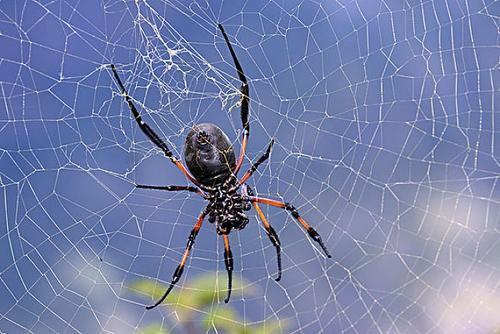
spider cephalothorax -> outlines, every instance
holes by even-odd
[[[215,223],[217,233],[222,236],[224,243],[224,257],[226,269],[228,273],[228,294],[224,302],[228,302],[231,294],[233,263],[233,259],[228,236],[232,229],[241,230],[248,224],[249,220],[245,213],[253,206],[263,224],[267,234],[277,253],[278,272],[277,281],[281,279],[281,245],[277,234],[268,221],[260,208],[258,203],[274,206],[290,212],[292,216],[305,230],[311,239],[317,242],[327,256],[331,257],[320,236],[300,215],[294,206],[289,203],[261,197],[254,196],[252,189],[245,184],[259,166],[269,157],[274,141],[272,139],[264,154],[239,178],[237,176],[243,163],[249,136],[249,90],[248,83],[231,44],[222,26],[219,26],[234,63],[241,83],[241,118],[243,125],[242,147],[237,161],[232,145],[225,133],[215,125],[208,123],[194,125],[187,136],[184,148],[184,156],[187,169],[172,153],[166,144],[142,118],[127,92],[114,65],[110,65],[116,80],[137,124],[144,133],[195,186],[185,186],[169,185],[165,186],[137,185],[138,188],[172,191],[190,191],[203,197],[208,203],[201,213],[191,232],[181,261],[174,273],[169,287],[161,298],[153,305],[146,308],[153,309],[163,302],[180,278],[186,262],[205,217],[208,216],[209,222]]]
[[[243,229],[248,224],[249,220],[244,211],[249,211],[251,208],[251,203],[247,196],[243,196],[235,191],[223,186],[215,188],[215,191],[209,193],[207,198],[209,202],[207,207],[209,214],[209,222],[216,223],[216,230],[219,235],[226,235],[230,233],[231,229]]]

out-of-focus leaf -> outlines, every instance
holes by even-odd
[[[228,307],[222,306],[215,308],[204,317],[203,321],[203,325],[206,330],[214,328],[218,331],[222,330],[226,333],[231,334],[241,334],[245,333],[244,325],[234,310]]]
[[[224,299],[227,292],[227,278],[221,279],[214,273],[207,273],[197,277],[186,284],[184,288],[178,287],[172,291],[163,303],[175,310],[179,321],[187,321],[192,318],[192,312],[200,311],[208,306],[219,303]],[[148,280],[139,280],[130,285],[129,288],[132,292],[152,297],[152,302],[160,299],[168,287],[167,285]],[[254,292],[249,281],[239,279],[235,277],[233,280],[233,298],[239,296],[250,295]]]
[[[282,333],[282,330],[286,327],[286,323],[282,321],[278,321],[272,320],[274,321],[268,321],[264,322],[264,324],[257,326],[253,327],[251,330],[244,332],[249,334],[251,333],[254,334],[277,334]]]
[[[221,277],[215,273],[207,273],[191,280],[186,283],[183,288],[177,287],[172,291],[166,299],[163,306],[175,311],[176,317],[175,321],[182,323],[186,325],[194,319],[199,319],[200,314],[203,317],[202,324],[206,330],[215,328],[229,334],[267,334],[280,333],[283,328],[283,324],[276,321],[266,323],[256,327],[255,326],[245,325],[243,321],[233,309],[228,306],[221,304],[227,292],[227,277]],[[152,298],[151,303],[161,298],[168,287],[167,285],[148,280],[139,280],[130,285],[129,288],[134,293]],[[232,297],[235,298],[254,294],[255,290],[249,281],[234,278]],[[160,330],[166,331],[157,325],[147,327],[142,332],[146,334],[163,333]]]
[[[133,292],[141,295],[148,296],[152,297],[150,304],[161,298],[168,287],[167,285],[159,283],[149,280],[140,280],[133,283],[129,286],[129,290]],[[191,310],[189,299],[193,297],[183,295],[180,290],[172,290],[169,295],[164,302],[164,305],[168,305],[175,309],[179,321],[185,321],[189,319],[189,314]]]
[[[153,325],[149,325],[141,330],[140,333],[143,334],[169,334],[168,330],[165,329],[162,325],[158,324],[151,324]]]
[[[150,302],[151,303],[155,302],[162,297],[168,286],[164,284],[155,282],[150,280],[145,279],[136,281],[129,286],[129,290],[135,293],[146,296],[152,298]],[[172,290],[164,303],[177,303],[179,296],[179,291]]]
[[[276,320],[266,321],[260,325],[245,325],[244,320],[240,318],[236,312],[233,309],[226,306],[222,306],[216,308],[206,315],[203,321],[204,329],[216,329],[225,333],[232,334],[280,334],[286,327],[286,321],[278,321]]]
[[[199,276],[189,282],[188,287],[184,289],[184,293],[193,297],[191,306],[198,308],[216,303],[221,301],[224,299],[227,292],[227,281],[226,277],[219,279],[215,273],[208,273]],[[245,280],[241,280],[236,277],[233,280],[232,296],[235,297],[250,295],[255,292],[251,287],[251,283]]]

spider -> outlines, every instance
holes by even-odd
[[[250,210],[253,205],[264,226],[266,233],[276,250],[278,270],[276,281],[280,281],[282,272],[281,257],[281,245],[277,234],[266,218],[258,204],[265,204],[280,208],[289,212],[306,231],[313,240],[318,243],[328,258],[331,257],[318,232],[307,223],[292,204],[272,199],[257,197],[249,186],[245,183],[263,162],[268,159],[275,139],[272,139],[263,155],[238,179],[237,175],[243,164],[250,131],[249,120],[249,87],[245,75],[223,26],[219,24],[219,28],[231,55],[241,83],[240,93],[241,97],[241,119],[243,128],[241,149],[237,160],[229,138],[219,127],[210,123],[199,124],[192,127],[186,138],[184,146],[184,158],[187,169],[180,160],[175,157],[167,145],[142,118],[125,88],[114,65],[111,63],[111,70],[124,98],[135,120],[142,131],[164,154],[195,186],[177,185],[136,185],[137,188],[169,191],[187,191],[195,193],[204,198],[208,203],[199,216],[187,240],[187,244],[181,260],[173,275],[170,285],[163,295],[155,304],[145,307],[149,310],[155,308],[163,302],[181,277],[187,260],[203,222],[207,215],[209,223],[215,223],[217,235],[222,236],[224,244],[224,258],[226,270],[228,274],[228,288],[225,303],[229,301],[232,289],[233,256],[230,248],[229,235],[232,229],[241,230],[248,224],[249,220],[245,212]]]

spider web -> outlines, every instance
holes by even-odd
[[[498,116],[495,112],[499,86],[498,2],[485,0],[453,1],[227,1],[0,1],[0,313],[0,333],[133,332],[160,321],[173,332],[186,332],[175,323],[176,308],[143,309],[153,300],[130,292],[130,282],[144,279],[167,284],[182,255],[188,235],[204,203],[195,195],[134,189],[134,184],[187,184],[186,180],[138,129],[106,65],[114,63],[145,120],[165,139],[177,157],[181,157],[183,141],[192,124],[209,121],[220,126],[239,149],[241,133],[239,114],[239,82],[230,56],[216,24],[223,23],[250,82],[251,134],[247,152],[249,159],[256,159],[272,138],[276,140],[271,157],[249,181],[259,195],[293,202],[307,221],[318,230],[334,258],[327,260],[291,216],[275,208],[263,208],[280,237],[283,249],[283,280],[275,283],[276,254],[254,212],[247,228],[230,235],[235,264],[235,278],[245,281],[251,294],[234,291],[230,304],[248,327],[277,320],[282,333],[361,333],[438,332],[491,333],[500,328],[500,224]],[[189,294],[198,290],[188,282],[199,275],[217,271],[217,280],[225,280],[223,246],[212,225],[205,222],[177,289]],[[223,293],[210,307],[222,305]],[[215,326],[206,332],[221,332]]]

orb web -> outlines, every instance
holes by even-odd
[[[0,330],[8,332],[135,332],[157,323],[170,332],[187,332],[179,296],[207,291],[197,278],[212,275],[216,292],[225,286],[223,244],[212,225],[205,221],[173,300],[153,311],[144,310],[153,297],[130,288],[139,282],[159,287],[169,283],[183,252],[190,231],[205,202],[195,195],[135,189],[135,184],[186,185],[188,181],[139,130],[110,72],[109,64],[114,63],[128,91],[146,121],[164,139],[177,157],[182,158],[184,136],[195,123],[214,122],[228,134],[237,150],[241,144],[238,76],[217,25],[223,23],[250,83],[250,137],[244,169],[275,139],[272,156],[249,181],[258,195],[291,202],[322,236],[334,258],[328,260],[287,212],[263,206],[264,212],[281,238],[284,271],[281,282],[274,281],[277,269],[275,251],[254,211],[246,228],[230,235],[235,264],[234,276],[243,287],[234,291],[230,304],[232,327],[265,328],[287,333],[494,332],[500,328],[496,311],[500,306],[498,147],[498,115],[495,111],[498,94],[498,5],[493,1],[247,1],[57,1],[0,1],[0,255]],[[231,332],[217,321],[207,321],[207,315],[224,306],[222,289],[203,307],[191,307],[190,326],[205,332]]]

